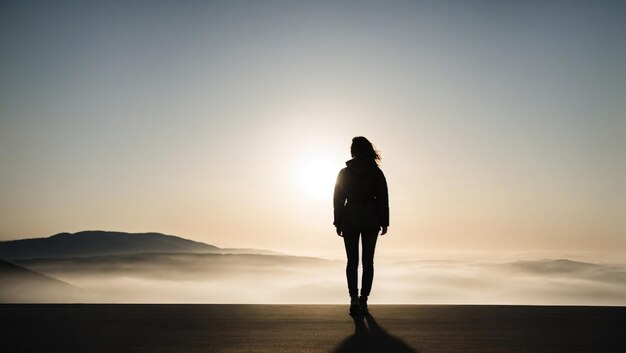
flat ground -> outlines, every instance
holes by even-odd
[[[0,352],[16,352],[273,352],[383,352],[387,353],[408,352],[478,352],[482,353],[497,352],[626,352],[626,307],[552,307],[530,306],[466,306],[372,305],[371,316],[353,318],[348,315],[346,306],[327,305],[90,305],[0,305]]]

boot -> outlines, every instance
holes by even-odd
[[[358,314],[360,310],[360,302],[358,297],[357,296],[351,296],[350,308],[349,310],[351,315]]]
[[[360,314],[367,314],[368,312],[368,304],[367,306],[368,297],[366,296],[361,296],[358,300]]]

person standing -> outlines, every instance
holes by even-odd
[[[387,233],[389,222],[388,190],[385,175],[378,166],[381,159],[380,154],[368,139],[361,136],[352,138],[351,151],[352,159],[346,162],[346,167],[340,170],[336,181],[333,198],[334,214],[334,223],[337,235],[343,237],[347,258],[346,275],[350,300],[350,314],[364,313],[368,312],[367,302],[372,286],[374,271],[374,255],[378,234],[383,235]],[[360,297],[358,292],[359,239],[362,244],[362,262],[363,266]]]

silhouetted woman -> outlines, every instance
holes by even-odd
[[[368,313],[367,302],[371,290],[374,271],[373,263],[375,248],[379,231],[381,235],[386,234],[389,223],[388,190],[385,176],[378,166],[381,157],[369,140],[364,137],[359,136],[352,139],[351,151],[352,159],[346,162],[347,167],[340,171],[336,182],[333,201],[334,207],[334,224],[338,235],[343,237],[347,258],[346,274],[349,292],[351,298],[350,313]],[[361,239],[363,253],[362,258],[363,268],[360,298],[358,294],[358,287],[359,239]]]

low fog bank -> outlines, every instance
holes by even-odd
[[[25,303],[67,302],[81,301],[88,300],[90,294],[80,289],[62,281],[41,274],[16,265],[12,263],[0,260],[0,302]]]
[[[272,255],[228,254],[182,254],[142,254],[64,259],[19,260],[17,264],[29,269],[66,282],[89,293],[82,301],[86,302],[185,303],[346,303],[347,293],[344,274],[345,265],[343,261],[331,261],[318,258]],[[452,261],[425,260],[377,263],[373,292],[370,299],[372,304],[513,304],[540,305],[626,305],[626,265],[578,262],[563,259],[504,262]],[[0,301],[9,302],[18,299],[4,296]]]
[[[395,283],[396,287],[383,287],[378,289],[384,297],[397,295],[393,302],[416,302],[435,304],[508,304],[531,305],[626,305],[626,264],[595,264],[559,259],[557,260],[541,260],[506,262],[421,261],[396,263],[395,266],[382,269],[376,274],[384,279],[385,283]]]

